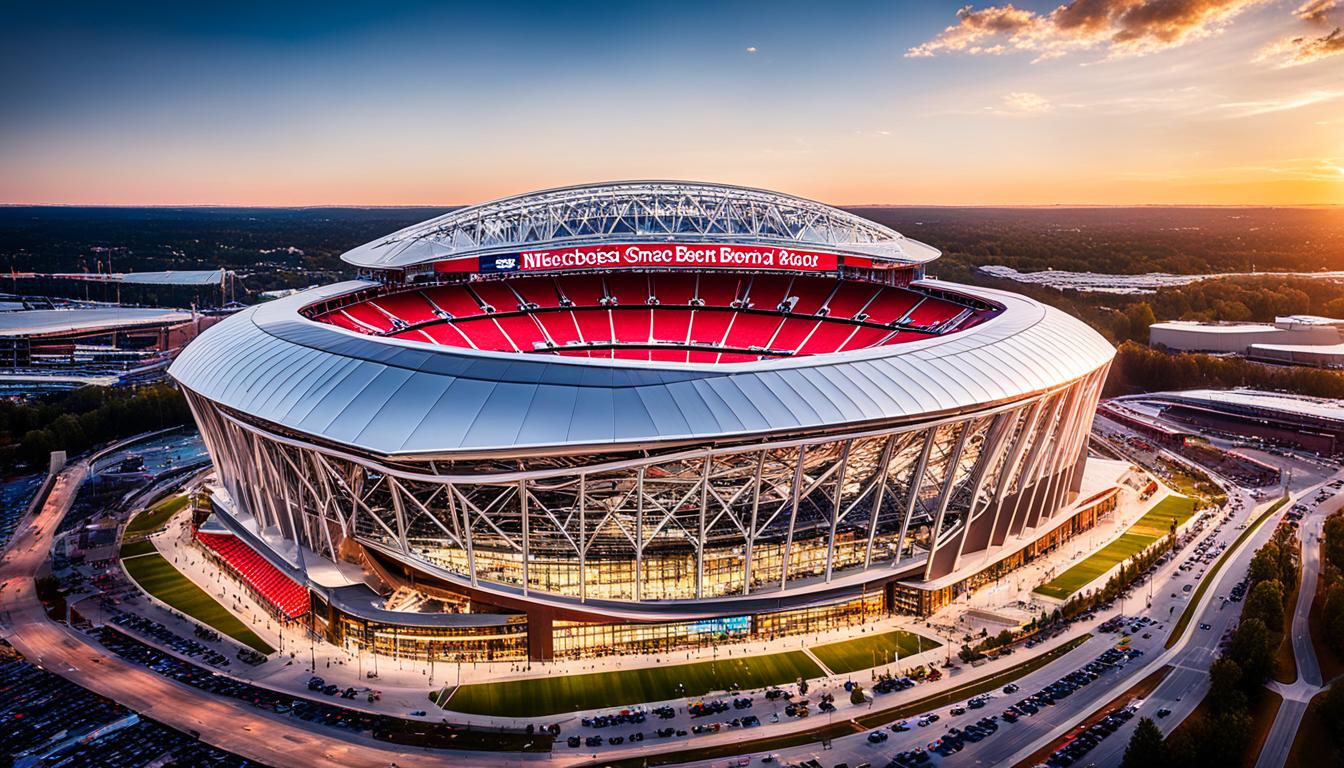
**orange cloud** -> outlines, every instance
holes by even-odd
[[[1045,15],[1021,9],[1010,4],[976,9],[966,5],[957,12],[957,24],[947,27],[936,37],[907,51],[907,57],[927,57],[945,53],[999,53],[1009,51],[1034,52],[1041,58],[1052,58],[1077,50],[1103,49],[1113,56],[1137,55],[1179,46],[1218,33],[1225,24],[1248,8],[1266,0],[1071,0]],[[1308,5],[1334,3],[1338,0],[1311,0]]]
[[[1288,67],[1310,63],[1344,53],[1344,29],[1336,25],[1331,32],[1320,36],[1306,35],[1291,36],[1279,39],[1266,46],[1256,55],[1255,62],[1275,61],[1279,67]],[[1296,9],[1295,14],[1300,20],[1319,26],[1330,24],[1332,16],[1341,9],[1341,0],[1308,0]]]

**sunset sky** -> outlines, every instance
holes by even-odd
[[[0,47],[0,203],[290,205],[462,204],[550,186],[619,178],[681,178],[761,186],[841,204],[1344,204],[1344,0],[1084,0],[1000,4],[876,2],[475,3],[452,8],[440,3],[329,3],[201,5],[5,3]]]

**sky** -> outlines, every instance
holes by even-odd
[[[674,178],[764,187],[844,205],[1344,204],[1344,0],[1070,0],[1066,2],[843,2],[405,3],[28,3],[0,0],[0,204],[195,205],[456,205],[556,186],[615,179]]]

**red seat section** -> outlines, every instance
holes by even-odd
[[[473,346],[479,349],[503,351],[518,351],[493,318],[485,317],[451,323],[461,334],[470,340]]]
[[[693,313],[689,308],[683,309],[675,309],[664,306],[653,312],[653,320],[652,337],[654,341],[673,343],[686,343]]]
[[[852,318],[856,315],[883,289],[878,286],[851,281],[841,281],[826,304],[827,315],[836,318]]]
[[[397,318],[409,325],[435,321],[439,319],[429,304],[418,291],[412,291],[383,296],[369,302],[384,312]]]
[[[778,315],[749,312],[738,312],[733,315],[732,324],[724,340],[724,346],[744,349],[754,347],[765,347],[773,336],[781,321]]]
[[[660,305],[669,306],[685,306],[690,304],[695,295],[697,276],[692,274],[676,273],[662,273],[650,276],[654,296]]]
[[[809,279],[795,279],[790,287],[789,294],[797,300],[792,311],[799,314],[816,314],[828,300],[837,286],[837,281],[831,280]]]
[[[648,279],[645,274],[625,273],[615,273],[605,275],[606,293],[622,306],[634,306],[647,305],[651,292]]]
[[[483,278],[469,283],[437,285],[366,299],[316,315],[315,319],[360,333],[427,343],[498,351],[661,362],[727,362],[771,356],[823,354],[914,341],[972,327],[995,316],[994,308],[966,306],[954,296],[932,296],[915,287],[897,287],[814,274],[619,272]]]
[[[473,296],[462,285],[445,285],[427,289],[422,293],[434,306],[456,318],[472,317],[484,313]]]
[[[603,309],[583,309],[573,312],[574,319],[582,336],[582,340],[588,343],[610,343],[613,337],[609,310]]]
[[[904,323],[917,328],[934,328],[955,318],[962,313],[963,307],[952,302],[932,297],[927,297],[916,306],[905,318]]]
[[[546,346],[547,339],[539,325],[530,314],[516,314],[508,316],[496,317],[495,321],[512,342],[513,346],[522,351],[529,351]]]
[[[747,295],[747,299],[753,308],[765,311],[776,311],[779,305],[788,297],[793,278],[779,275],[756,275],[751,281]]]
[[[394,325],[391,318],[382,311],[368,303],[358,303],[345,307],[341,310],[348,317],[367,330],[378,332],[385,332],[393,329]]]
[[[550,276],[540,277],[522,278],[509,282],[515,291],[527,302],[541,308],[560,307],[560,296],[554,281]]]
[[[468,287],[479,298],[482,305],[492,307],[496,313],[515,312],[519,310],[520,300],[505,283],[498,281],[479,281],[470,283]]]
[[[563,275],[555,279],[563,295],[569,299],[577,307],[588,307],[601,306],[606,295],[600,275]]]
[[[882,324],[894,323],[903,317],[920,300],[921,295],[912,291],[895,288],[883,288],[867,305],[863,310],[868,316],[867,322]]]
[[[735,312],[722,310],[694,310],[690,333],[690,339],[692,343],[707,345],[717,344],[722,341],[734,316]]]
[[[745,276],[710,274],[699,274],[697,278],[697,296],[706,306],[721,307],[728,307],[744,295],[750,278]]]
[[[617,341],[624,343],[646,343],[650,342],[652,310],[646,309],[617,308],[611,311],[612,324],[614,332],[613,338]]]
[[[307,613],[309,605],[307,589],[286,575],[236,536],[229,534],[208,533],[197,531],[196,538],[205,546],[216,554],[236,575],[285,616],[292,619],[300,617]]]

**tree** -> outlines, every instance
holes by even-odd
[[[1228,654],[1243,670],[1243,686],[1258,687],[1272,674],[1275,639],[1260,618],[1248,618],[1242,620],[1233,635]]]
[[[1271,540],[1264,545],[1254,554],[1248,569],[1248,580],[1250,584],[1254,585],[1262,581],[1277,580],[1280,574],[1278,546]]]
[[[1140,719],[1132,735],[1123,757],[1122,768],[1158,768],[1166,764],[1168,759],[1167,750],[1163,740],[1163,735],[1153,719],[1145,717]]]
[[[1245,709],[1248,705],[1247,698],[1242,689],[1243,672],[1239,666],[1233,659],[1223,656],[1215,660],[1209,669],[1210,685],[1208,700],[1215,713],[1238,709]]]
[[[1259,618],[1269,630],[1276,633],[1282,632],[1284,628],[1284,591],[1280,582],[1276,578],[1255,583],[1247,597],[1242,619]]]

